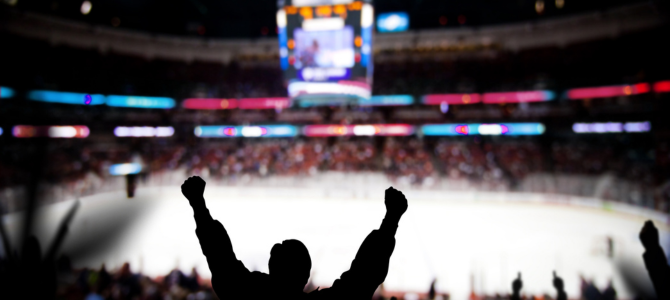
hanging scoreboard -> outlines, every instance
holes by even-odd
[[[286,81],[290,98],[297,101],[304,99],[330,101],[336,99],[355,100],[369,98],[371,94],[372,78],[372,37],[374,18],[373,8],[369,1],[335,0],[285,0],[280,2],[277,18],[281,67]]]

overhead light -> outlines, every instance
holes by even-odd
[[[361,13],[361,26],[362,28],[366,28],[372,26],[374,22],[374,10],[372,6],[372,5],[366,3],[366,4],[363,5]]]
[[[283,28],[286,27],[287,23],[286,11],[283,9],[279,9],[276,15],[276,19],[277,25],[279,28]]]
[[[544,12],[545,6],[544,1],[542,0],[537,0],[535,4],[535,9],[538,14],[542,14]]]
[[[564,7],[565,3],[565,1],[563,0],[555,0],[555,4],[556,8],[561,9]]]
[[[80,8],[80,12],[84,15],[88,15],[91,12],[92,8],[92,3],[89,1],[84,1],[81,6]]]

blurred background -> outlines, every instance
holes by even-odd
[[[43,246],[55,240],[57,229],[75,201],[80,201],[57,256],[58,299],[216,299],[209,281],[211,276],[195,235],[192,213],[178,186],[189,176],[198,175],[207,180],[206,198],[213,216],[226,226],[238,256],[250,270],[266,271],[271,245],[285,239],[298,238],[309,248],[314,267],[307,291],[327,287],[348,268],[362,240],[382,221],[384,189],[392,185],[406,194],[411,206],[400,224],[389,275],[374,297],[406,299],[496,299],[508,297],[513,279],[522,273],[524,299],[555,299],[552,271],[563,278],[569,299],[655,299],[643,262],[638,233],[644,221],[651,218],[660,229],[662,246],[669,249],[670,174],[670,78],[668,3],[661,1],[617,0],[449,0],[280,0],[276,1],[150,0],[0,0],[0,205],[3,260],[20,249],[23,232],[33,233]]]

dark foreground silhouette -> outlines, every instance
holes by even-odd
[[[194,211],[194,216],[197,226],[196,233],[212,274],[212,286],[219,299],[371,299],[376,289],[386,278],[389,266],[389,261],[395,246],[395,235],[399,220],[406,210],[408,205],[405,196],[399,191],[391,187],[385,193],[386,215],[379,229],[371,232],[364,241],[350,267],[330,288],[304,293],[303,290],[310,277],[311,259],[308,251],[304,244],[297,240],[286,240],[272,247],[269,263],[269,274],[258,272],[250,272],[236,257],[229,237],[226,230],[220,222],[213,219],[207,209],[203,195],[206,182],[199,177],[195,176],[186,180],[182,186],[182,192],[189,202]]]
[[[658,229],[654,226],[653,222],[649,220],[644,225],[639,236],[642,243],[646,251],[643,255],[644,261],[650,277],[653,283],[657,295],[657,299],[670,299],[670,266],[669,266],[663,250],[660,245]]]

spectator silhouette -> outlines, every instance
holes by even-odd
[[[519,271],[517,278],[513,281],[512,286],[513,293],[512,294],[510,298],[512,300],[519,300],[521,299],[520,295],[520,291],[523,285],[521,278],[521,274]]]
[[[561,278],[557,276],[555,270],[553,273],[553,285],[555,288],[557,292],[557,300],[567,300],[567,295],[564,289],[564,284],[562,278]]]
[[[610,279],[606,288],[602,293],[601,299],[604,300],[616,300],[616,291],[613,286],[612,281],[611,279]]]
[[[567,295],[564,290],[564,285],[563,281],[560,277],[556,276],[556,272],[554,270],[553,275],[553,285],[557,291],[557,300],[567,300]],[[512,283],[512,288],[513,292],[510,298],[512,300],[521,300],[520,291],[523,287],[523,283],[521,279],[521,274],[519,271],[518,276]],[[531,296],[529,297],[532,299],[535,297]]]
[[[388,272],[389,262],[395,246],[395,235],[399,221],[407,208],[407,200],[401,192],[391,187],[385,191],[386,215],[379,229],[371,232],[363,242],[356,255],[349,270],[343,273],[340,278],[334,282],[331,288],[304,293],[303,290],[310,277],[311,259],[306,246],[298,240],[286,240],[273,246],[269,263],[269,274],[258,272],[250,272],[236,257],[229,237],[226,230],[220,222],[213,219],[207,209],[203,195],[206,183],[200,177],[194,176],[186,180],[182,186],[182,192],[189,202],[194,211],[194,216],[197,226],[196,233],[212,274],[212,286],[219,299],[371,299],[376,289],[385,279]],[[249,297],[251,290],[254,294]]]
[[[645,223],[639,235],[639,237],[646,251],[643,255],[644,260],[647,270],[655,288],[657,299],[670,299],[670,266],[669,266],[662,247],[660,246],[658,229],[654,225],[652,221],[648,219]]]

